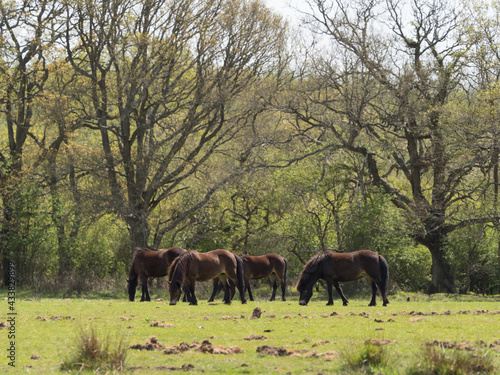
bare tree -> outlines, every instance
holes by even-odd
[[[460,84],[463,80],[467,54],[471,48],[470,38],[464,38],[460,27],[461,17],[458,9],[447,5],[445,1],[424,2],[387,0],[382,2],[367,0],[352,2],[341,1],[310,0],[312,11],[308,19],[315,32],[322,36],[322,49],[311,64],[311,74],[302,86],[304,102],[294,101],[282,107],[299,120],[297,130],[324,149],[343,149],[358,155],[363,159],[372,184],[381,187],[391,198],[394,205],[406,212],[414,239],[428,248],[432,256],[432,282],[429,292],[456,292],[454,276],[445,252],[447,236],[453,231],[472,224],[496,221],[494,214],[478,217],[465,216],[456,208],[461,204],[477,200],[484,187],[483,180],[476,179],[478,170],[487,163],[489,154],[470,144],[465,145],[464,140],[474,141],[460,125],[451,123],[450,104],[460,99]],[[326,52],[325,44],[331,49],[331,53]]]
[[[207,172],[198,182],[205,189],[201,197],[162,222],[156,229],[154,246],[158,246],[164,234],[175,227],[209,201],[211,197],[226,181],[244,170],[245,165],[232,160],[245,150],[232,150],[227,143],[236,138],[260,109],[241,99],[276,69],[285,40],[285,28],[279,17],[273,15],[258,1],[215,1],[115,0],[92,2],[68,2],[65,45],[69,61],[88,89],[75,100],[82,105],[77,109],[85,126],[96,131],[100,136],[102,164],[98,165],[97,176],[107,181],[107,189],[101,197],[127,223],[133,246],[146,246],[151,237],[150,216],[161,203],[175,195],[193,189],[193,178]],[[219,167],[226,164],[226,171],[210,178],[208,163],[218,157]],[[252,147],[252,141],[248,140],[246,147]]]

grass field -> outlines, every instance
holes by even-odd
[[[424,360],[425,343],[431,343],[443,353],[460,352],[476,357],[489,356],[496,371],[500,373],[500,297],[456,296],[403,294],[390,296],[391,304],[387,306],[368,307],[369,298],[352,299],[346,308],[336,298],[334,306],[325,306],[324,296],[317,292],[308,306],[299,306],[297,297],[290,297],[287,302],[259,300],[243,305],[236,298],[230,306],[220,303],[210,304],[201,299],[199,306],[190,306],[184,303],[169,307],[168,301],[132,302],[123,299],[59,299],[18,296],[15,303],[15,369],[8,365],[9,360],[5,354],[9,352],[8,327],[0,330],[1,344],[0,373],[20,373],[47,374],[62,373],[61,364],[68,361],[77,349],[77,338],[84,332],[95,331],[101,341],[110,343],[110,349],[122,341],[126,351],[125,373],[141,374],[185,372],[211,374],[305,374],[368,373],[405,374]],[[366,342],[384,351],[385,358],[379,366],[349,369],[346,363],[367,348]],[[130,349],[133,345],[146,343],[154,335],[151,346],[159,346],[156,350]],[[8,301],[1,299],[0,322],[7,322]],[[255,308],[263,310],[260,318],[251,318]]]

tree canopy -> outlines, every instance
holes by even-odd
[[[176,245],[203,250],[225,248],[240,253],[280,252],[289,259],[294,275],[315,252],[330,249],[349,251],[369,248],[385,255],[394,271],[394,285],[433,292],[499,291],[500,243],[498,236],[498,36],[498,2],[457,6],[448,2],[311,0],[299,37],[283,19],[259,0],[152,0],[74,1],[70,0],[0,1],[0,188],[3,211],[0,246],[3,269],[10,258],[17,262],[23,283],[36,284],[35,280],[71,279],[86,257],[95,258],[103,278],[127,264],[135,246],[159,249]],[[487,266],[494,270],[488,283],[476,276]]]

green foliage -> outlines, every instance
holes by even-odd
[[[4,210],[9,211],[10,221],[2,220],[2,233],[9,233],[8,238],[1,238],[4,242],[4,251],[8,251],[10,259],[16,261],[18,284],[23,285],[34,284],[38,275],[50,275],[57,271],[55,263],[57,259],[54,249],[54,243],[53,230],[51,226],[49,210],[43,198],[42,191],[38,183],[18,183],[14,182],[9,188],[10,192],[3,200]]]
[[[461,293],[471,292],[485,294],[498,293],[500,290],[497,252],[499,244],[497,231],[482,225],[478,225],[465,228],[460,231],[453,232],[447,239],[446,252],[454,269],[454,273],[457,279],[457,285]]]
[[[416,291],[425,289],[429,281],[431,261],[431,257],[428,249],[418,244],[410,238],[408,228],[409,224],[400,212],[391,204],[390,197],[376,190],[360,206],[358,210],[352,211],[352,215],[347,222],[343,232],[346,251],[352,251],[362,249],[370,249],[378,252],[386,258],[389,264],[390,282],[403,290]]]

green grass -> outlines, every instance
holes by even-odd
[[[46,374],[63,373],[60,366],[79,352],[81,333],[94,331],[109,347],[118,346],[121,339],[127,348],[135,344],[144,344],[153,335],[158,343],[168,347],[185,343],[209,341],[214,346],[239,347],[242,352],[235,354],[207,354],[191,348],[179,354],[164,354],[164,350],[153,351],[129,349],[126,354],[125,371],[133,374],[170,373],[177,369],[189,370],[193,373],[218,374],[297,374],[376,373],[393,374],[418,373],[414,368],[423,361],[428,342],[449,354],[459,352],[459,356],[490,356],[492,369],[500,370],[500,297],[410,295],[410,302],[406,302],[407,294],[390,296],[391,303],[386,307],[368,307],[369,298],[350,299],[350,305],[345,308],[337,298],[334,306],[325,306],[326,301],[320,292],[315,294],[307,307],[299,306],[297,297],[290,297],[288,302],[259,300],[243,306],[236,298],[229,307],[221,303],[209,304],[200,295],[198,307],[182,303],[170,307],[167,300],[160,302],[129,302],[125,299],[66,299],[18,297],[16,304],[16,369],[9,368],[5,355],[0,356],[0,373],[25,373]],[[263,345],[273,348],[281,348],[285,356],[277,357],[256,352]],[[7,320],[7,300],[0,300],[0,322]],[[7,328],[0,331],[3,354],[7,351]],[[264,310],[260,319],[250,319],[256,306]],[[364,367],[351,366],[349,362],[356,363],[357,357],[369,365]],[[264,340],[244,340],[252,335],[268,337]],[[369,360],[377,360],[371,367]],[[465,348],[470,350],[458,350],[453,347]]]

